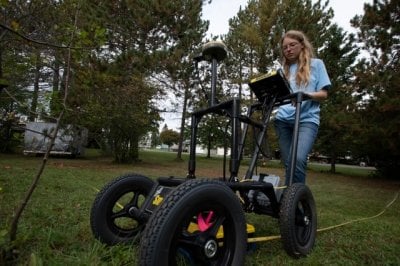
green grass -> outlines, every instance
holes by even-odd
[[[138,245],[106,247],[93,238],[89,223],[90,209],[98,189],[117,176],[130,172],[140,173],[153,178],[161,176],[173,176],[184,177],[187,172],[187,154],[182,161],[176,161],[174,153],[160,152],[140,152],[141,162],[129,165],[118,165],[113,163],[111,158],[103,157],[90,150],[86,158],[73,159],[51,158],[34,194],[25,211],[20,222],[17,239],[18,259],[14,264],[19,265],[136,265]],[[246,257],[246,265],[400,265],[400,228],[398,224],[400,216],[400,199],[396,200],[383,214],[378,217],[357,221],[359,219],[373,217],[383,210],[399,191],[400,187],[399,182],[374,179],[370,177],[371,170],[360,168],[355,169],[343,167],[337,169],[340,174],[331,174],[327,172],[329,165],[310,165],[307,180],[315,198],[317,206],[319,228],[325,228],[346,222],[354,221],[349,224],[318,233],[316,245],[311,255],[306,258],[295,260],[287,256],[278,240],[257,243],[257,249]],[[12,155],[0,155],[0,246],[4,244],[4,234],[9,228],[12,215],[28,188],[41,162],[41,158]],[[253,214],[247,214],[248,222],[256,227],[256,236],[279,235],[278,221],[272,217]],[[208,159],[201,156],[197,162],[198,176],[209,177],[222,176],[221,158]],[[272,173],[282,176],[284,171],[278,162],[267,162],[267,168],[258,168],[260,172]]]

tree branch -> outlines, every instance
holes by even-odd
[[[67,73],[65,83],[65,92],[63,102],[63,108],[60,113],[57,119],[55,128],[52,136],[50,140],[50,144],[48,146],[41,165],[31,185],[21,203],[16,211],[15,215],[12,221],[10,231],[10,237],[11,247],[16,239],[17,230],[18,228],[19,220],[33,193],[41,177],[44,170],[52,148],[54,144],[57,135],[61,120],[63,116],[66,109],[66,103],[68,95],[69,79],[70,75],[71,55],[71,51],[72,47],[64,47],[68,49],[67,64]],[[74,30],[71,34],[70,43],[72,43],[74,39],[76,28],[77,28],[78,12],[78,8],[75,14]],[[63,46],[58,48],[64,48]]]

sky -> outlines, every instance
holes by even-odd
[[[228,20],[237,14],[241,5],[243,9],[249,0],[212,0],[212,4],[206,4],[203,8],[203,19],[210,21],[208,35],[212,34],[214,36],[228,33],[229,27]],[[346,31],[352,31],[352,27],[350,25],[350,21],[355,15],[359,15],[363,13],[363,9],[364,3],[372,3],[372,0],[330,0],[329,6],[333,8],[335,16],[334,17],[334,21]]]
[[[209,29],[207,34],[208,36],[212,35],[217,36],[222,34],[226,34],[229,30],[229,19],[235,16],[241,7],[244,8],[249,0],[212,0],[212,4],[206,4],[203,8],[203,19],[210,21]],[[329,6],[333,8],[334,12],[334,17],[333,21],[335,22],[347,32],[354,32],[354,29],[350,25],[350,21],[354,16],[363,14],[363,7],[365,3],[372,3],[372,0],[330,0]],[[180,126],[180,114],[172,113],[165,113],[161,116],[166,120],[160,124],[160,131],[166,123],[169,129],[178,130]]]

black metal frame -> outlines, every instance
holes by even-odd
[[[171,177],[158,179],[159,184],[163,186],[176,186],[188,179],[196,178],[195,172],[196,168],[196,144],[198,127],[202,117],[208,114],[224,115],[230,117],[230,125],[232,130],[231,141],[231,152],[229,168],[230,175],[227,181],[224,175],[223,180],[232,190],[242,193],[246,193],[252,190],[258,190],[264,193],[269,199],[271,204],[269,209],[258,211],[275,217],[279,216],[279,203],[274,188],[271,183],[261,182],[257,181],[251,182],[238,182],[238,174],[243,152],[245,142],[248,132],[249,126],[257,127],[260,130],[256,138],[256,144],[246,173],[244,179],[251,179],[257,163],[258,156],[260,152],[260,147],[265,137],[272,112],[275,107],[285,104],[295,104],[296,110],[294,132],[292,142],[291,165],[289,174],[290,178],[289,186],[292,184],[296,160],[300,115],[300,110],[302,101],[308,98],[306,94],[299,92],[286,95],[282,97],[279,91],[273,90],[272,94],[262,98],[262,102],[258,102],[250,106],[246,115],[241,115],[240,104],[240,99],[236,98],[220,103],[216,102],[216,88],[218,60],[212,57],[211,62],[212,71],[211,86],[211,90],[209,102],[209,107],[204,109],[193,112],[191,118],[191,130],[190,153],[188,168],[188,173],[186,178],[179,178]],[[256,110],[261,110],[263,115],[260,121],[252,119],[252,115]],[[241,123],[244,123],[243,133],[241,135]]]

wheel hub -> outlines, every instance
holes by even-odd
[[[137,215],[137,211],[138,211],[136,207],[133,206],[128,209],[128,213],[132,216],[133,216]]]
[[[306,226],[308,226],[310,224],[310,220],[308,216],[306,216],[308,215],[304,216],[303,221]]]
[[[215,256],[217,252],[218,246],[218,244],[216,240],[212,239],[206,242],[204,246],[204,252],[206,257],[210,259],[211,258]]]

